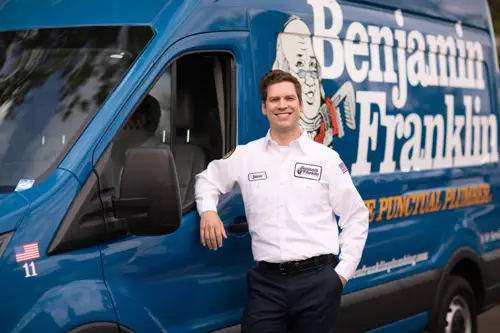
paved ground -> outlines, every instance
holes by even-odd
[[[478,333],[500,333],[500,306],[498,306],[482,314],[479,318],[479,324]],[[228,329],[220,331],[223,333],[239,333],[240,331],[239,327],[235,328]]]
[[[500,332],[500,306],[498,306],[494,308],[483,314],[479,317],[479,327],[478,332],[481,333],[496,333]]]

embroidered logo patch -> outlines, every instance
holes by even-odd
[[[320,180],[322,171],[322,167],[320,166],[308,164],[301,163],[297,163],[295,166],[294,176],[300,178],[302,178],[314,180]]]
[[[251,181],[265,180],[267,179],[267,175],[266,172],[256,172],[254,173],[249,173],[248,176],[248,180]]]

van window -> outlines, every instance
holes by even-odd
[[[152,37],[153,33],[149,27],[132,26],[134,27],[87,27],[0,32],[0,192],[12,191],[21,179],[37,180],[55,162],[60,159],[105,100]]]
[[[497,55],[497,59],[499,59],[498,64],[500,64],[500,2],[497,0],[489,0],[487,1],[489,6],[493,29],[494,34],[495,34],[494,38],[495,38],[497,50],[496,49]]]
[[[206,168],[211,160],[220,158],[228,151],[234,147],[235,141],[234,111],[232,105],[232,78],[231,73],[232,57],[224,53],[219,54],[197,54],[185,56],[179,59],[163,73],[113,140],[111,155],[113,174],[113,188],[118,191],[125,159],[126,150],[135,147],[167,144],[171,149],[175,160],[184,212],[195,208],[194,191],[195,176]]]

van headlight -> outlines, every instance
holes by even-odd
[[[8,232],[1,235],[0,236],[0,257],[2,256],[13,234],[13,232]]]

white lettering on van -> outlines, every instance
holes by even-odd
[[[484,59],[482,46],[479,42],[475,41],[466,41],[467,54],[468,62],[467,70],[469,80],[475,81],[475,87],[478,89],[485,89],[484,73],[483,72],[484,68],[483,63]]]
[[[485,89],[484,72],[484,67],[482,63],[484,59],[482,45],[476,41],[467,41],[448,36],[430,34],[426,35],[414,30],[408,32],[398,29],[392,30],[387,27],[377,27],[370,24],[366,29],[360,22],[352,22],[346,29],[344,41],[338,36],[344,27],[343,13],[341,7],[336,0],[307,0],[314,13],[314,45],[319,61],[323,66],[323,79],[335,79],[341,76],[346,68],[349,78],[358,83],[367,80],[371,82],[381,82],[394,83],[392,94],[393,102],[396,108],[402,109],[406,104],[408,96],[408,83],[413,86],[432,86]],[[330,47],[333,54],[333,63],[325,64],[325,47]],[[329,12],[332,17],[332,25],[328,27],[325,15],[325,10]],[[384,67],[381,63],[380,49],[384,49]],[[360,68],[355,67],[355,58],[362,59]],[[402,19],[399,26],[404,28],[404,23]],[[396,76],[394,60],[398,69]],[[396,59],[392,56],[395,48]]]
[[[408,25],[401,10],[395,10],[393,29],[386,26],[366,25],[356,21],[345,24],[342,8],[336,0],[306,0],[313,12],[313,32],[299,17],[293,16],[287,23],[277,43],[277,55],[273,67],[289,71],[298,78],[303,88],[303,97],[308,102],[301,120],[301,126],[306,126],[311,138],[328,146],[333,145],[333,137],[340,139],[349,131],[357,131],[359,137],[356,159],[351,167],[351,175],[366,175],[372,172],[389,173],[398,170],[405,171],[478,165],[499,161],[497,115],[481,112],[481,102],[488,111],[488,101],[482,101],[475,90],[486,90],[483,46],[478,42],[467,40],[461,25],[451,26],[454,35],[428,34],[415,30],[405,29]],[[350,81],[357,82],[384,83],[389,86],[380,91],[356,91]],[[342,77],[342,82],[338,82],[338,91],[333,94],[324,89],[323,80],[337,80]],[[411,105],[407,107],[410,88],[433,88],[428,95],[425,89],[419,89],[420,96],[412,96]],[[426,99],[432,99],[435,110],[420,111],[427,106]],[[459,94],[453,94],[450,88],[469,89]],[[324,59],[328,53],[330,60]]]
[[[371,170],[371,164],[368,160],[368,150],[370,146],[370,151],[375,151],[377,146],[377,141],[379,122],[379,112],[381,112],[385,113],[386,105],[386,95],[382,92],[374,92],[360,91],[356,94],[357,102],[360,106],[360,127],[364,130],[359,132],[359,137],[357,157],[357,161],[352,164],[351,174],[363,175],[364,174],[369,174]],[[372,108],[372,104],[378,107],[378,112],[371,112]]]
[[[407,49],[409,52],[413,52],[408,58],[407,66],[408,76],[408,81],[411,86],[416,86],[422,83],[422,86],[426,86],[426,75],[425,70],[426,66],[425,59],[425,43],[424,38],[422,34],[416,31],[412,31],[408,37],[408,42]]]
[[[352,165],[351,175],[367,175],[373,170],[369,152],[380,151],[377,145],[380,128],[384,128],[386,135],[383,149],[384,157],[378,168],[380,173],[396,172],[396,163],[394,159],[394,147],[396,142],[403,142],[399,162],[401,171],[421,170],[477,165],[479,158],[483,163],[490,162],[495,162],[499,160],[497,145],[497,118],[492,115],[472,115],[472,96],[465,96],[463,101],[466,112],[466,116],[455,114],[455,99],[453,95],[445,95],[446,118],[439,114],[434,116],[426,115],[423,123],[418,113],[387,115],[386,92],[376,92],[358,91],[357,100],[360,106],[360,127],[364,129],[359,133],[357,160]],[[465,130],[465,146],[462,145],[462,135]],[[479,113],[479,105],[474,105],[475,113]],[[471,142],[473,134],[475,145],[472,149]],[[481,141],[482,147],[478,146]],[[479,100],[477,96],[475,101]]]
[[[371,67],[368,78],[370,82],[374,82],[397,83],[397,75],[394,69],[393,53],[394,39],[392,32],[388,27],[382,27],[382,28],[370,25],[368,28],[368,33],[371,39],[370,45],[371,63]],[[383,52],[385,60],[385,72],[381,71],[379,44],[383,45]]]
[[[342,10],[337,1],[308,0],[308,3],[313,7],[314,23],[314,30],[313,45],[318,58],[319,63],[323,65],[322,72],[324,78],[335,79],[342,75],[344,68],[344,54],[342,41],[340,40],[338,36],[343,26],[343,15]],[[328,44],[333,50],[333,63],[326,66],[324,57],[325,53],[324,48],[324,44]],[[325,15],[325,11],[329,11],[333,18],[333,25],[328,29],[325,24],[326,20]]]
[[[446,167],[446,159],[444,153],[444,135],[445,127],[444,125],[445,121],[441,113],[434,116],[428,115],[424,116],[425,136],[425,151],[421,165],[422,170],[426,170],[434,168],[442,168]],[[435,146],[435,158],[432,157],[434,144]]]
[[[369,53],[368,46],[368,33],[362,24],[358,23],[352,23],[349,27],[346,33],[346,40],[344,44],[345,60],[346,67],[350,77],[355,82],[364,82],[368,74],[369,63],[366,59],[361,61],[361,66],[358,70],[355,63],[355,57],[358,56],[361,58],[367,57]]]

